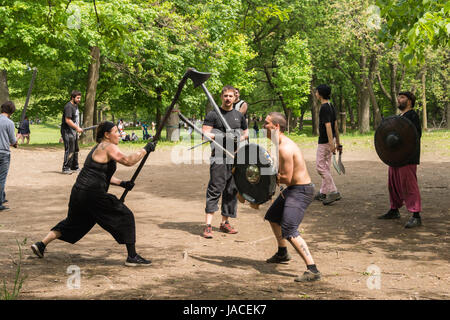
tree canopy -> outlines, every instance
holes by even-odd
[[[2,0],[0,10],[0,100],[13,99],[20,110],[27,93],[33,68],[38,68],[37,77],[27,115],[37,118],[58,117],[72,89],[77,89],[93,101],[80,106],[96,123],[104,116],[111,120],[123,118],[129,121],[158,120],[171,100],[181,77],[189,66],[213,74],[205,85],[218,101],[221,86],[230,84],[240,89],[241,95],[248,103],[250,116],[263,116],[273,110],[284,112],[289,119],[290,129],[302,128],[296,121],[307,113],[312,115],[313,124],[317,122],[317,103],[312,92],[317,85],[328,82],[332,88],[332,101],[352,127],[366,133],[372,124],[375,128],[382,117],[396,112],[396,96],[399,90],[410,90],[421,96],[426,92],[426,100],[418,98],[418,110],[428,114],[428,122],[436,126],[449,125],[448,65],[450,58],[448,43],[450,29],[448,1],[414,0],[345,0],[339,1],[307,0],[201,0],[194,2],[175,0],[158,1],[152,0],[69,1],[65,0]],[[206,95],[188,84],[183,91],[178,104],[185,115],[201,118],[208,109]],[[96,58],[92,55],[96,47],[98,51],[98,70],[93,69]]]

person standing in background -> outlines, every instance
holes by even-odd
[[[15,130],[14,123],[9,117],[14,113],[16,109],[15,104],[11,101],[7,101],[1,105],[0,124],[0,211],[10,209],[2,204],[8,201],[4,198],[6,197],[5,188],[6,180],[10,165],[10,146],[17,148],[17,141],[15,135]]]
[[[78,133],[82,133],[83,129],[79,125],[79,115],[78,106],[81,100],[81,92],[74,90],[71,94],[71,100],[65,105],[62,118],[61,131],[61,135],[63,139],[65,150],[63,166],[62,171],[63,174],[71,174],[79,171],[78,156],[79,149],[78,142]]]
[[[21,140],[23,144],[25,137],[27,141],[26,144],[29,144],[30,140],[30,128],[29,126],[30,124],[27,116],[26,115],[24,119],[22,122],[19,127],[17,136],[16,137],[18,141]]]

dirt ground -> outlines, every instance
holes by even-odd
[[[265,300],[304,299],[450,299],[449,237],[450,225],[450,158],[424,152],[418,172],[423,208],[423,226],[416,229],[403,229],[409,215],[403,207],[400,220],[390,221],[376,220],[377,216],[386,212],[389,206],[387,188],[387,166],[381,162],[373,150],[351,150],[344,154],[347,175],[333,175],[343,198],[331,206],[324,206],[318,202],[311,204],[300,227],[301,234],[307,242],[323,278],[320,282],[302,284],[294,282],[294,278],[305,270],[304,263],[292,248],[288,248],[293,258],[288,265],[273,265],[265,262],[276,250],[276,244],[268,222],[262,219],[270,203],[266,203],[258,211],[239,203],[238,217],[231,222],[240,232],[234,236],[219,232],[220,214],[216,214],[213,223],[214,239],[205,239],[200,236],[203,230],[205,191],[209,176],[208,164],[174,164],[171,160],[171,150],[167,146],[151,155],[125,202],[135,214],[138,253],[154,262],[147,268],[129,268],[124,266],[126,247],[117,244],[107,232],[96,226],[75,246],[58,240],[48,246],[44,260],[35,257],[30,248],[30,244],[42,239],[49,229],[66,216],[70,190],[76,178],[75,174],[69,176],[60,174],[64,150],[30,148],[13,150],[6,190],[9,210],[0,212],[0,279],[5,280],[9,289],[13,285],[18,259],[17,241],[27,240],[23,250],[22,273],[27,276],[18,299],[208,299],[232,300],[261,299]],[[309,147],[304,152],[310,174],[317,188],[321,183],[315,169],[315,150]],[[137,167],[127,168],[119,165],[115,176],[129,180]],[[74,274],[72,265],[80,271],[80,287],[75,289]],[[109,191],[120,197],[123,189],[112,186]],[[89,149],[81,149],[80,163],[84,162]]]

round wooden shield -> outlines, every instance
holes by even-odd
[[[277,173],[274,167],[274,163],[268,152],[262,147],[254,143],[250,143],[238,149],[235,157],[233,174],[235,183],[238,190],[244,199],[254,204],[261,204],[271,199],[275,192],[276,188],[276,179]]]
[[[418,143],[418,136],[416,128],[411,121],[404,117],[400,116],[391,116],[384,119],[376,130],[374,138],[376,152],[383,162],[392,167],[399,167],[407,164],[410,159],[415,154]]]

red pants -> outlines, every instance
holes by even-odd
[[[417,165],[407,165],[400,167],[389,167],[388,176],[388,183],[390,203],[391,209],[396,209],[401,208],[404,204],[409,212],[421,212],[421,198],[416,175]]]

